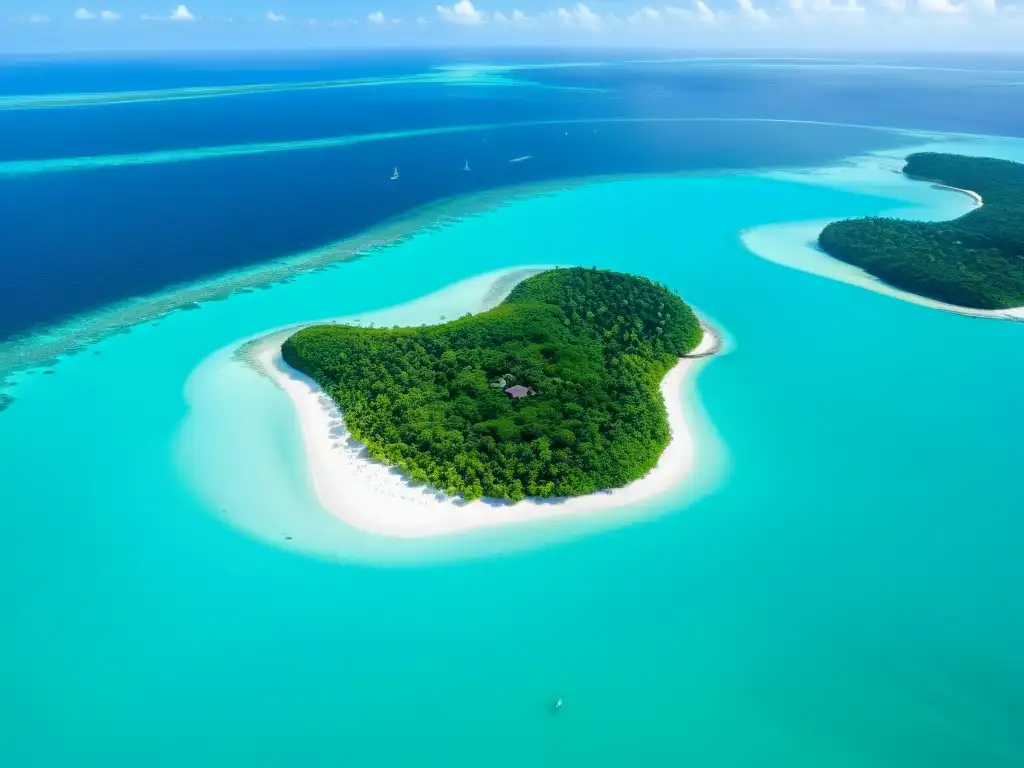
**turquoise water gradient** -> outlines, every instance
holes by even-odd
[[[241,144],[183,148],[121,154],[0,161],[0,177],[22,177],[40,174],[61,173],[136,166],[159,165],[246,156],[336,148],[371,142],[436,135],[481,132],[498,128],[551,126],[606,125],[638,123],[716,123],[783,124],[857,128],[868,131],[919,138],[930,136],[928,132],[846,123],[794,119],[681,117],[677,118],[609,118],[536,121],[506,124],[450,125],[418,129],[280,141],[252,142]]]
[[[171,316],[91,346],[53,370],[18,376],[16,402],[0,415],[6,510],[0,553],[2,763],[13,766],[676,766],[812,768],[1018,766],[1024,763],[1024,527],[1019,418],[1024,409],[1024,325],[944,314],[764,262],[741,248],[738,231],[757,224],[887,211],[907,201],[769,178],[732,176],[645,180],[595,185],[510,204],[363,259]],[[640,273],[670,285],[728,329],[736,348],[707,365],[697,380],[698,399],[727,451],[726,473],[718,490],[680,510],[633,525],[499,556],[387,566],[303,556],[244,536],[205,504],[179,454],[189,377],[213,353],[270,327],[396,305],[485,271],[535,262],[577,263]],[[302,487],[301,443],[286,400],[240,383],[239,398],[265,397],[267,428],[277,439],[235,455],[223,444],[224,482],[299,511],[316,501]]]

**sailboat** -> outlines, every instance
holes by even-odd
[[[470,166],[468,162],[468,157],[465,162],[465,164],[463,170],[467,172],[471,170]]]
[[[390,178],[391,180],[395,180],[399,179],[399,172],[397,166],[394,169],[392,176]]]

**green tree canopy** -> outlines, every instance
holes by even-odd
[[[993,309],[1024,306],[1024,165],[1003,160],[936,153],[910,154],[903,172],[908,176],[977,192],[983,199],[984,205],[950,222],[917,222],[879,217],[851,219],[828,224],[819,236],[819,246],[831,256],[861,268],[893,286],[948,303],[975,308]]]
[[[543,272],[520,282],[500,305],[488,311],[433,327],[378,329],[336,325],[307,327],[287,339],[282,349],[285,362],[313,378],[341,407],[348,427],[374,458],[396,466],[413,479],[470,499],[486,496],[518,501],[526,496],[573,496],[625,485],[652,470],[670,437],[659,383],[670,368],[700,342],[702,331],[697,317],[677,295],[645,278],[594,269],[571,268]],[[530,388],[532,395],[514,400],[503,391],[514,384]]]

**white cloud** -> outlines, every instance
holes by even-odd
[[[688,18],[691,14],[691,12],[684,8],[669,6],[665,6],[664,11],[667,18],[678,19]]]
[[[640,9],[629,16],[628,21],[632,24],[658,24],[661,20],[661,13],[659,10],[649,6],[645,6]]]
[[[180,4],[171,13],[168,18],[172,21],[193,21],[195,17],[184,4]]]
[[[832,0],[826,0],[830,11],[860,16],[865,14],[866,10],[865,6],[859,4],[858,0],[848,0],[842,3],[833,3]]]
[[[955,3],[950,0],[918,0],[918,5],[921,11],[934,14],[957,14],[964,10],[964,5],[961,3]]]
[[[266,14],[266,20],[273,23],[280,23],[286,21],[285,15],[276,13],[272,10],[268,10]]]
[[[100,19],[103,21],[109,21],[107,22],[117,21],[121,19],[121,15],[116,12],[108,10],[102,10],[100,14]]]
[[[385,23],[385,16],[380,10],[369,13],[367,16],[368,21],[374,24],[381,24]]]
[[[878,0],[880,6],[894,13],[902,13],[906,11],[906,0]]]
[[[520,24],[528,24],[533,20],[528,16],[517,9],[512,11],[512,19],[513,23]]]
[[[799,15],[842,15],[848,18],[862,15],[866,13],[865,7],[859,4],[858,0],[811,0],[806,3],[802,0],[790,0],[790,8]],[[895,2],[901,2],[904,0],[891,0]]]
[[[29,23],[36,24],[40,24],[49,23],[51,20],[50,16],[45,14],[31,14],[24,18]]]
[[[497,11],[493,13],[493,18],[496,23],[508,23],[508,18],[501,11]]]
[[[577,26],[592,30],[595,30],[601,27],[603,23],[602,17],[592,11],[589,7],[582,3],[578,3],[570,9],[560,7],[554,12],[554,16],[563,23],[572,26]]]
[[[737,0],[738,5],[743,16],[749,19],[762,23],[770,22],[770,17],[767,11],[754,5],[752,0]]]
[[[415,23],[423,25],[428,23],[426,19],[421,15],[418,15]]]
[[[458,24],[473,25],[480,24],[485,22],[484,14],[476,9],[470,0],[460,0],[451,6],[436,5],[436,11],[441,20],[446,22]]]
[[[74,12],[74,17],[76,20],[83,21],[94,20],[96,17],[96,15],[85,8],[81,7]]]
[[[696,0],[696,11],[699,20],[705,23],[713,23],[716,19],[716,13],[702,0]]]
[[[982,12],[988,14],[994,14],[998,12],[996,0],[975,0],[974,5]]]

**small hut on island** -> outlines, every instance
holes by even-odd
[[[515,385],[504,389],[504,392],[512,398],[516,399],[528,396],[534,394],[534,389],[520,385]]]

